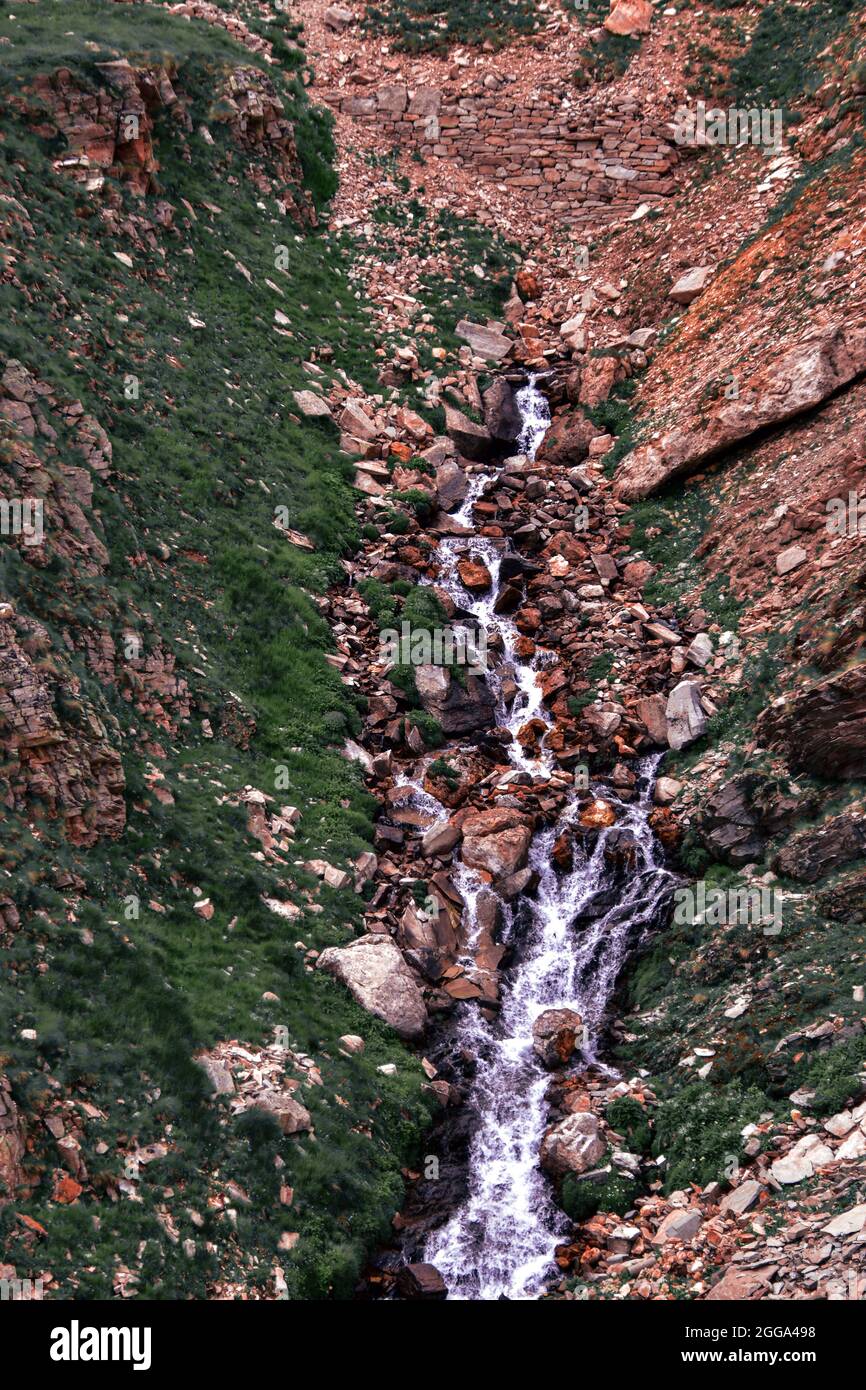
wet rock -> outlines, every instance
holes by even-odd
[[[447,1298],[447,1288],[441,1274],[432,1264],[422,1263],[414,1263],[404,1267],[397,1276],[397,1291],[402,1298],[417,1300],[443,1300]]]
[[[615,809],[609,802],[601,798],[595,798],[581,811],[579,819],[580,826],[585,829],[601,829],[615,824],[617,817]]]
[[[525,866],[532,835],[531,829],[520,812],[507,808],[496,808],[472,814],[464,820],[462,858],[467,867],[487,871],[495,880],[509,877]]]
[[[461,583],[471,592],[484,592],[491,587],[492,579],[489,571],[483,563],[469,559],[463,559],[458,562],[457,568]]]
[[[582,1020],[580,1015],[569,1009],[546,1010],[537,1017],[532,1026],[532,1047],[535,1054],[547,1069],[553,1070],[568,1062],[575,1050],[582,1031]]]
[[[411,1040],[419,1038],[426,1028],[427,1014],[421,992],[398,947],[390,937],[384,934],[371,934],[357,939],[345,947],[326,949],[318,958],[317,967],[342,982],[361,1006],[390,1025],[401,1037]]]
[[[580,1175],[593,1168],[601,1161],[606,1151],[606,1143],[600,1136],[600,1122],[590,1111],[584,1111],[570,1115],[550,1128],[543,1137],[540,1153],[541,1167],[556,1178],[570,1174]]]
[[[499,443],[504,445],[512,443],[519,438],[522,426],[521,416],[516,404],[514,390],[504,378],[498,378],[485,391],[482,398],[485,424],[491,436]]]

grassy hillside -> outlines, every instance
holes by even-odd
[[[59,551],[42,570],[4,542],[2,597],[46,627],[58,676],[58,700],[97,712],[121,752],[126,781],[127,830],[84,851],[70,844],[46,804],[4,812],[4,890],[15,902],[22,924],[3,939],[2,1056],[30,1138],[31,1196],[0,1208],[0,1241],[22,1277],[51,1269],[62,1297],[110,1297],[120,1270],[129,1269],[141,1298],[204,1297],[216,1279],[266,1286],[283,1231],[300,1234],[292,1252],[279,1254],[290,1297],[348,1293],[365,1246],[386,1228],[401,1192],[400,1167],[411,1156],[428,1111],[421,1070],[389,1032],[308,967],[294,942],[313,948],[344,941],[362,918],[358,895],[325,887],[299,865],[318,854],[340,865],[370,846],[372,802],[336,746],[359,719],[346,689],[323,659],[332,639],[314,601],[356,541],[350,477],[332,425],[305,422],[295,413],[291,390],[313,385],[301,364],[326,345],[357,379],[372,384],[366,319],[345,278],[346,247],[291,222],[251,178],[268,157],[237,146],[214,93],[229,68],[264,66],[221,31],[142,7],[42,0],[14,17],[0,10],[4,106],[0,197],[16,200],[2,286],[0,365],[17,358],[62,400],[80,400],[109,433],[114,452],[112,475],[96,483],[90,522],[111,557],[102,573],[85,576]],[[114,217],[55,163],[65,146],[34,116],[33,77],[65,66],[85,93],[105,88],[100,62],[119,56],[165,65],[191,116],[187,128],[162,110],[154,134],[160,196],[173,210],[170,226],[143,229],[154,204],[113,183]],[[275,1124],[239,1125],[210,1090],[191,1054],[226,1037],[257,1047],[286,1027],[292,1048],[313,1058],[324,1084],[303,1088],[316,1136],[284,1138]],[[107,632],[117,645],[130,629],[174,655],[190,694],[190,713],[169,730],[148,720],[123,683],[98,676],[86,653]],[[306,183],[320,207],[334,187],[329,124],[307,105],[301,82],[283,67],[268,70],[293,124]],[[265,861],[239,807],[221,801],[249,784],[302,811],[298,837],[283,864]],[[76,1201],[54,1200],[61,1158],[43,1118],[61,1110],[78,1135],[86,1176]],[[159,1141],[168,1153],[143,1167],[131,1195],[119,1186],[130,1150]],[[273,525],[277,506],[315,543],[313,553],[292,546]],[[291,923],[262,905],[263,892],[299,904],[304,915]],[[33,440],[49,471],[63,464],[67,440],[61,431],[51,450]],[[343,1056],[336,1040],[347,1031],[366,1037],[363,1056]],[[215,906],[209,921],[192,910],[202,896]],[[294,1188],[292,1209],[279,1205],[280,1184]],[[397,1061],[396,1077],[376,1073],[385,1061]],[[224,1195],[234,1182],[250,1201]]]

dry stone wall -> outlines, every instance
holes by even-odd
[[[629,215],[640,202],[654,203],[674,192],[673,170],[679,154],[664,121],[645,112],[636,98],[620,97],[601,107],[597,94],[576,100],[573,92],[526,101],[486,89],[448,89],[392,83],[360,94],[334,90],[321,94],[330,105],[361,122],[375,125],[386,141],[418,149],[424,157],[450,160],[513,188],[531,202],[576,226],[600,225]]]

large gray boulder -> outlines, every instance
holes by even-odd
[[[697,681],[683,680],[671,691],[665,711],[667,722],[667,735],[669,746],[675,750],[681,749],[700,737],[706,732],[708,721],[700,700],[700,687]]]
[[[400,1037],[409,1040],[420,1038],[427,1024],[427,1014],[421,990],[395,942],[386,934],[371,934],[358,938],[346,946],[327,948],[318,958],[317,967],[342,982],[361,1006],[390,1025]]]

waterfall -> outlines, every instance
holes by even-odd
[[[558,823],[535,834],[529,860],[539,879],[536,893],[516,909],[504,904],[504,938],[514,950],[514,965],[503,980],[501,1013],[491,1022],[472,1004],[460,1005],[452,1044],[472,1055],[477,1063],[467,1102],[475,1122],[469,1157],[469,1189],[466,1198],[428,1239],[424,1257],[441,1271],[451,1298],[484,1300],[530,1298],[539,1293],[551,1266],[555,1247],[569,1230],[569,1221],[555,1205],[551,1184],[539,1167],[539,1149],[547,1118],[545,1095],[551,1079],[532,1051],[532,1023],[546,1008],[572,1008],[584,1022],[583,1060],[598,1064],[599,1040],[614,987],[628,951],[652,921],[670,880],[647,822],[657,757],[640,763],[637,799],[627,803],[599,783],[591,789],[617,809],[616,825],[600,831],[588,850],[581,835],[574,836],[572,871],[562,874],[553,867],[551,849],[562,832],[572,834],[580,797],[575,789]],[[436,583],[484,628],[498,631],[502,646],[499,672],[507,671],[519,689],[510,706],[503,700],[497,671],[487,677],[498,699],[497,722],[515,733],[531,717],[553,727],[536,676],[549,657],[541,650],[528,662],[519,661],[514,650],[518,632],[511,617],[494,613],[503,545],[492,538],[447,537],[439,544],[440,573]],[[550,421],[549,405],[532,377],[516,396],[522,422],[519,446],[532,459]],[[515,739],[507,747],[511,763],[541,784],[558,766],[542,740],[537,753],[526,752]],[[623,888],[604,855],[612,832],[630,832],[634,863]],[[460,581],[456,564],[466,553],[485,562],[493,584],[485,595],[469,594]],[[473,874],[458,868],[454,879],[464,896],[464,940],[471,944],[477,891]],[[472,525],[472,506],[496,474],[478,473],[456,518],[464,526]]]

